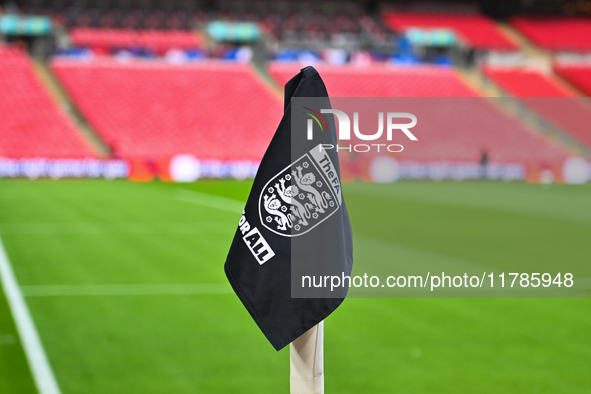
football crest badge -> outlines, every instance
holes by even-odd
[[[335,168],[329,156],[320,144],[288,166],[268,181],[260,196],[259,203],[259,212],[261,223],[268,229],[277,234],[288,237],[302,235],[310,231],[332,215],[339,209],[342,202],[341,185]]]

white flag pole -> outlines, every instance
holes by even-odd
[[[324,354],[323,350],[324,328],[324,321],[321,322],[302,335],[290,344],[290,394],[324,394]]]

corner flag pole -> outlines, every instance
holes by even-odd
[[[324,321],[322,321],[299,337],[290,344],[290,394],[324,394],[324,356],[323,358]]]

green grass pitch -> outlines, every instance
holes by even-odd
[[[179,188],[244,201],[250,189],[250,182],[206,181],[187,185],[96,181],[1,181],[0,186],[0,234],[47,353],[50,362],[63,393],[283,393],[289,390],[289,350],[274,352],[235,295],[226,291],[223,263],[241,213],[177,199]],[[326,393],[589,393],[591,389],[591,299],[368,299],[348,299],[326,322],[325,353]],[[457,183],[406,182],[386,185],[345,184],[344,191],[353,224],[357,262],[364,258],[377,242],[389,241],[391,257],[415,262],[424,259],[456,259],[485,263],[532,260],[548,267],[572,260],[591,261],[591,186],[548,186],[481,182]],[[3,293],[0,297],[0,393],[29,393],[35,390]],[[102,289],[104,285],[187,285],[220,283],[222,291],[199,294],[121,294],[35,295],[35,291],[50,285]]]

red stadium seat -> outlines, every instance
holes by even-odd
[[[577,96],[548,76],[538,71],[532,70],[499,68],[487,68],[484,73],[506,91],[514,96],[521,97],[522,102],[562,130],[591,148],[591,133],[588,126],[591,122],[591,107],[580,98],[573,98]]]
[[[498,162],[560,162],[568,156],[568,152],[527,127],[518,120],[507,115],[489,102],[477,97],[477,93],[465,84],[452,69],[432,67],[404,67],[400,68],[384,66],[360,67],[318,66],[317,68],[326,84],[330,97],[445,97],[450,99],[444,100],[411,100],[401,101],[411,113],[421,114],[419,127],[422,133],[428,134],[428,138],[421,138],[420,143],[396,155],[400,160],[413,160],[425,162],[442,161],[478,161],[482,150],[487,149],[492,160]],[[274,63],[269,68],[270,72],[281,85],[297,72],[301,65]]]
[[[316,66],[327,86],[329,95],[335,97],[473,97],[479,95],[459,78],[452,69],[448,68],[428,66],[408,67],[395,67],[384,65],[375,65],[368,67],[319,65]],[[301,66],[297,64],[279,63],[272,63],[269,67],[270,74],[282,85],[300,70]]]
[[[74,45],[83,46],[101,46],[124,47],[128,47],[134,45],[137,41],[137,32],[132,30],[107,29],[77,28],[71,30],[69,34],[71,40]]]
[[[556,72],[566,79],[571,83],[578,88],[587,95],[591,97],[591,65],[566,65],[562,66],[556,66],[555,68]]]
[[[521,17],[515,17],[511,19],[511,24],[535,44],[545,49],[559,51],[591,51],[591,20],[580,18],[550,17],[527,18]]]
[[[280,100],[265,86],[248,65],[216,62],[187,65],[171,65],[163,63],[119,63],[109,60],[87,63],[56,59],[52,64],[53,69],[88,120],[119,155],[126,157],[168,158],[179,153],[190,153],[201,159],[226,160],[260,160],[279,122],[283,110]]]
[[[26,54],[19,50],[0,47],[0,93],[3,97],[0,101],[0,157],[13,158],[80,158],[96,156],[86,142],[80,136],[72,123],[46,92],[35,74],[30,61]]]
[[[498,68],[488,67],[484,69],[486,75],[500,85],[501,87],[512,95],[519,97],[575,97],[575,94],[548,76],[539,71],[535,70],[519,68]]]
[[[492,50],[517,50],[517,45],[508,38],[497,28],[492,20],[484,16],[475,14],[440,14],[418,13],[409,13],[389,11],[383,13],[383,18],[392,30],[401,32],[409,28],[445,28],[451,30],[470,46],[477,49]]]
[[[202,43],[199,37],[195,32],[189,31],[166,31],[148,30],[148,31],[139,31],[138,44],[139,46],[161,48],[171,47],[183,49],[184,48],[195,48],[201,46]]]
[[[70,35],[71,40],[75,45],[93,47],[97,46],[116,47],[130,47],[135,46],[157,48],[157,49],[174,48],[182,49],[199,47],[202,43],[199,36],[195,32],[189,31],[163,31],[151,30],[143,31],[120,29],[75,28],[71,30]]]

